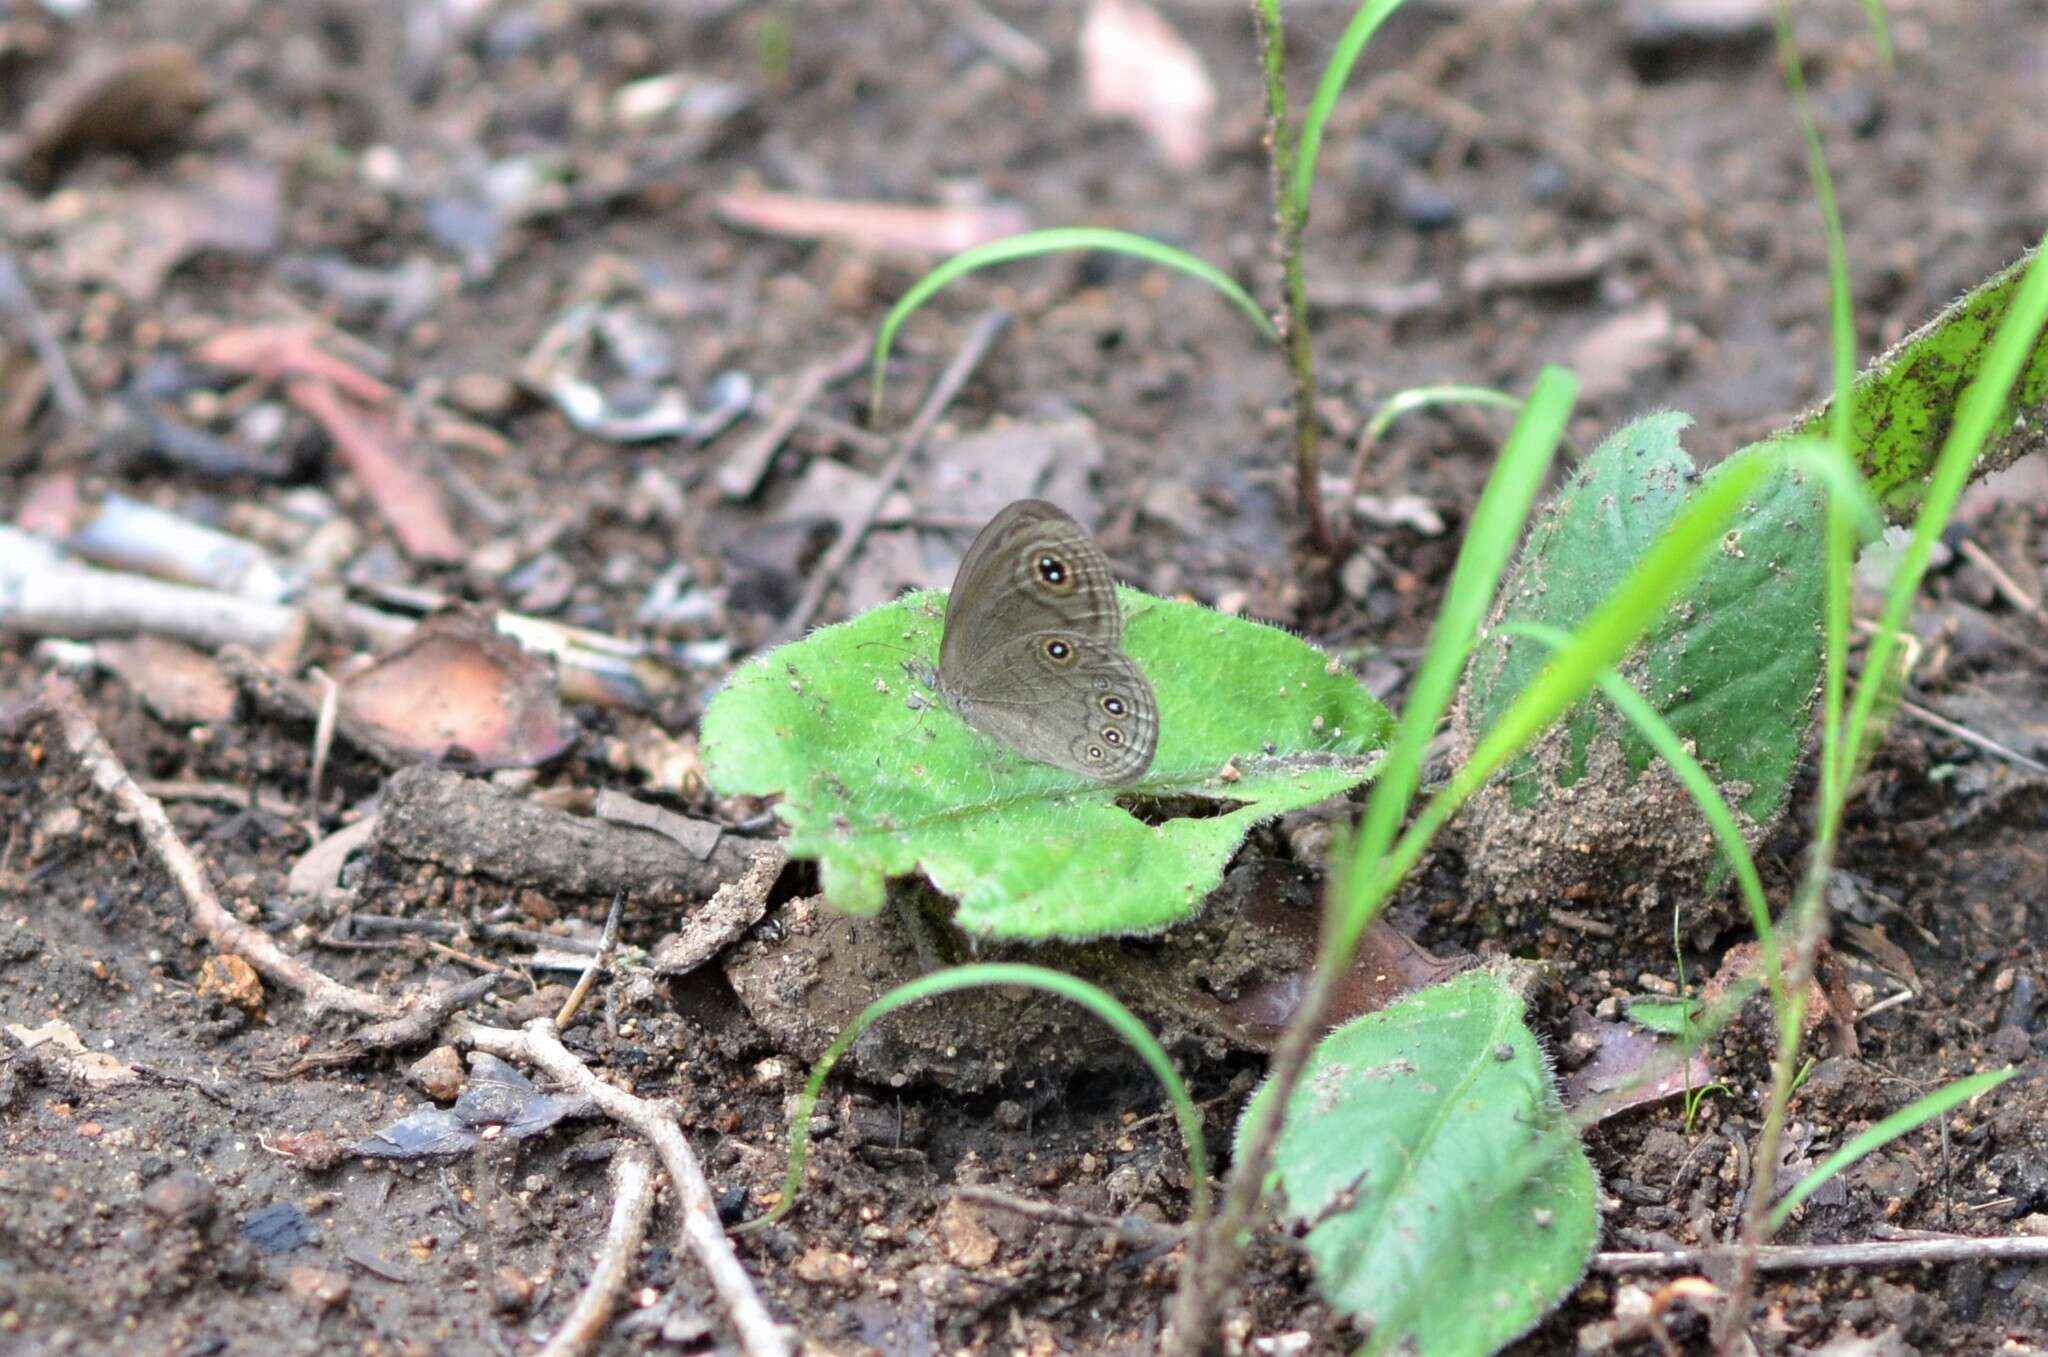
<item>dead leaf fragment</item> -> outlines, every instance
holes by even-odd
[[[130,638],[100,642],[94,651],[100,664],[121,678],[159,719],[173,725],[205,725],[227,720],[235,712],[236,690],[221,674],[211,658],[182,643],[159,636],[145,634]]]
[[[224,164],[211,166],[175,185],[152,185],[88,195],[86,212],[64,226],[58,235],[66,272],[111,283],[134,301],[147,301],[157,296],[168,276],[189,259],[208,253],[259,258],[275,248],[282,226],[283,196],[281,175],[273,167]]]
[[[567,750],[576,732],[563,707],[551,667],[472,612],[458,609],[429,616],[400,648],[344,681],[340,700],[344,719],[369,729],[391,747],[431,762],[458,760],[477,768],[534,767]]]
[[[1181,171],[1197,170],[1208,156],[1216,91],[1200,56],[1156,10],[1138,0],[1094,0],[1082,25],[1079,42],[1087,100],[1091,112],[1102,118],[1127,118],[1154,140],[1168,164]]]
[[[293,377],[309,377],[331,385],[355,400],[378,405],[394,400],[396,393],[385,383],[319,348],[313,332],[304,326],[274,325],[246,327],[223,331],[199,346],[191,355],[196,362],[243,373],[274,382]]]
[[[1021,209],[1011,205],[925,207],[873,202],[833,200],[773,192],[739,191],[718,198],[715,213],[729,225],[780,237],[838,242],[860,250],[889,254],[941,255],[955,253],[1029,228],[1029,219]]]
[[[287,395],[323,425],[336,451],[377,506],[407,554],[418,560],[452,562],[464,558],[468,548],[447,519],[437,486],[406,454],[403,439],[389,410],[351,405],[329,383],[297,378],[287,383]]]
[[[53,90],[34,102],[21,140],[20,165],[22,175],[33,187],[44,188],[64,162],[89,151],[102,149],[143,150],[183,134],[211,102],[211,87],[196,57],[182,44],[165,42],[118,53],[88,57]]]
[[[1000,1239],[984,1220],[979,1209],[969,1203],[954,1198],[943,1208],[937,1220],[937,1227],[948,1258],[954,1265],[971,1270],[986,1267],[993,1261],[1000,1247]]]
[[[89,1050],[69,1024],[61,1020],[54,1020],[34,1029],[18,1024],[9,1024],[7,1033],[23,1047],[32,1048],[44,1059],[53,1063],[69,1076],[81,1080],[90,1087],[101,1088],[131,1082],[137,1078],[136,1072],[125,1062],[107,1053]]]
[[[1571,351],[1571,364],[1581,375],[1581,396],[1589,400],[1626,395],[1638,378],[1665,365],[1678,349],[1679,335],[1668,306],[1659,300],[1608,318],[1580,339]]]
[[[1585,1042],[1592,1055],[1562,1076],[1561,1093],[1565,1106],[1577,1112],[1597,1105],[1599,1120],[1713,1083],[1712,1068],[1697,1054],[1651,1078],[1641,1078],[1642,1073],[1668,1057],[1669,1043],[1631,1023],[1600,1020],[1575,1012],[1571,1021],[1572,1039]]]

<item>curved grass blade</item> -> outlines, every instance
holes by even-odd
[[[1298,215],[1306,218],[1319,147],[1327,121],[1368,41],[1403,0],[1364,0],[1342,33],[1320,78],[1303,121],[1295,151],[1291,191]]]
[[[1266,338],[1278,345],[1280,336],[1270,317],[1233,279],[1205,260],[1173,246],[1134,233],[1107,228],[1067,227],[1027,232],[988,242],[954,255],[921,277],[891,308],[878,329],[872,365],[870,422],[880,414],[887,362],[896,333],[907,318],[949,284],[967,274],[992,265],[1059,252],[1089,250],[1124,254],[1187,274],[1209,285],[1247,315]]]
[[[1371,871],[1388,851],[1417,786],[1424,754],[1452,697],[1469,652],[1561,438],[1576,396],[1577,380],[1568,370],[1548,366],[1538,377],[1475,508],[1424,659],[1413,681],[1366,813],[1339,912],[1338,939],[1354,939],[1363,930],[1378,902],[1369,903],[1357,870]]]
[[[1610,667],[1597,680],[1603,695],[1631,722],[1664,760],[1694,800],[1720,842],[1738,881],[1761,945],[1765,975],[1777,1003],[1782,1004],[1780,968],[1776,938],[1761,880],[1738,823],[1705,768],[1685,747],[1679,736],[1644,696]],[[1501,630],[1528,637],[1556,651],[1571,641],[1570,632],[1540,623],[1508,623]]]
[[[1099,1017],[1136,1052],[1164,1087],[1183,1135],[1189,1157],[1193,1224],[1206,1221],[1211,1203],[1201,1115],[1166,1051],[1138,1018],[1107,992],[1075,977],[1046,968],[1016,963],[982,963],[962,966],[925,976],[894,989],[867,1006],[828,1047],[811,1072],[792,1115],[788,1166],[779,1201],[768,1213],[729,1231],[736,1234],[758,1231],[788,1215],[801,1191],[812,1115],[825,1081],[841,1057],[872,1024],[894,1010],[926,998],[963,989],[1003,985],[1036,988],[1077,1003]]]
[[[1862,1132],[1820,1163],[1773,1207],[1768,1221],[1773,1232],[1782,1227],[1798,1206],[1835,1175],[1875,1150],[1923,1124],[2007,1081],[2018,1071],[2010,1066],[1963,1078],[1917,1100]]]

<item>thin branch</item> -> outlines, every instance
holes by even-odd
[[[723,496],[733,500],[747,500],[755,494],[779,450],[827,389],[865,370],[872,350],[872,337],[865,333],[838,355],[805,369],[761,429],[726,456],[713,478]]]
[[[1040,1222],[1109,1231],[1142,1243],[1177,1243],[1186,1237],[1186,1228],[1159,1224],[1135,1215],[1113,1217],[1059,1204],[1022,1198],[986,1185],[970,1184],[955,1188],[953,1194],[956,1199],[981,1205]]]
[[[600,940],[598,949],[580,975],[574,987],[561,1006],[554,1019],[557,1030],[566,1025],[575,1016],[596,979],[606,966],[617,944],[626,892],[622,890],[615,893]]]
[[[65,423],[73,429],[84,428],[91,420],[91,406],[76,377],[61,343],[49,326],[32,293],[11,249],[0,245],[0,314],[12,316],[45,374],[51,397]]]
[[[625,1291],[644,1238],[655,1198],[653,1166],[644,1148],[633,1146],[615,1155],[611,1167],[614,1196],[612,1217],[590,1277],[561,1328],[541,1348],[535,1357],[578,1357],[597,1348],[620,1295]]]
[[[1902,698],[1898,704],[1902,711],[1934,729],[2037,775],[2048,775],[2048,765],[1958,723],[1927,707]]]
[[[238,920],[220,904],[198,860],[178,836],[159,801],[145,793],[125,769],[94,723],[77,688],[68,679],[54,676],[44,681],[40,700],[54,719],[66,747],[86,770],[94,786],[132,823],[144,844],[171,876],[196,928],[215,950],[241,957],[262,975],[299,993],[314,1014],[335,1010],[388,1021],[406,1016],[407,1000],[374,994],[342,984],[293,958],[266,934]]]
[[[633,1096],[601,1080],[562,1044],[552,1023],[542,1018],[517,1031],[463,1022],[458,1029],[458,1040],[503,1059],[525,1061],[548,1074],[569,1091],[587,1098],[607,1116],[634,1130],[654,1147],[675,1188],[681,1246],[699,1261],[726,1311],[744,1357],[793,1357],[791,1334],[773,1320],[738,1259],[719,1220],[711,1191],[688,1142],[666,1105]]]
[[[1869,1242],[1823,1245],[1762,1245],[1755,1250],[1756,1269],[1767,1272],[1835,1268],[1877,1268],[1973,1261],[2048,1261],[2048,1236],[1934,1236],[1894,1242]],[[1590,1265],[1593,1271],[1610,1274],[1698,1271],[1739,1255],[1739,1248],[1636,1252],[1596,1252]]]
[[[784,621],[777,636],[784,642],[800,636],[815,616],[832,584],[853,558],[888,497],[893,493],[911,457],[921,449],[932,429],[990,351],[1009,320],[1009,313],[999,306],[984,313],[973,326],[964,345],[932,387],[913,422],[897,442],[895,452],[876,477],[871,497],[860,516],[836,539],[807,582],[805,591]]]

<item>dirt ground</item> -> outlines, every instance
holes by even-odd
[[[1260,93],[1245,6],[1226,0],[1163,4],[1218,91],[1198,165],[1177,169],[1172,143],[1089,111],[1080,0],[822,0],[812,5],[555,1],[0,4],[0,232],[89,407],[70,421],[14,305],[0,305],[0,522],[30,527],[118,494],[232,530],[361,605],[455,596],[653,645],[682,680],[646,703],[574,701],[567,752],[500,783],[565,807],[610,787],[726,826],[721,872],[773,837],[755,805],[720,803],[688,778],[694,719],[729,667],[769,641],[883,460],[860,379],[826,382],[776,461],[743,475],[761,432],[810,371],[844,353],[961,230],[1093,223],[1161,236],[1273,297]],[[520,1353],[561,1325],[605,1229],[618,1127],[586,1119],[432,1159],[307,1154],[307,1145],[355,1146],[419,1104],[429,1042],[309,1070],[350,1028],[273,984],[259,998],[220,980],[173,884],[44,723],[16,719],[46,673],[72,669],[119,760],[157,791],[230,911],[336,979],[389,994],[509,969],[476,1018],[510,1026],[560,997],[546,943],[595,934],[612,887],[385,845],[311,901],[287,887],[309,844],[396,796],[389,766],[344,737],[311,794],[312,722],[254,701],[207,721],[164,701],[170,675],[57,640],[0,635],[0,1027],[66,1023],[123,1081],[0,1040],[0,1353]],[[1342,471],[1377,400],[1419,382],[1526,386],[1546,361],[1581,371],[1580,444],[1648,409],[1688,410],[1703,460],[1740,446],[1818,398],[1827,377],[1825,249],[1763,7],[1412,0],[1378,38],[1326,141],[1307,253],[1332,469]],[[1286,623],[1343,654],[1377,692],[1398,700],[1502,423],[1466,412],[1403,420],[1367,464],[1358,551],[1318,578],[1299,568],[1281,364],[1240,315],[1198,285],[1125,262],[1065,257],[969,279],[907,326],[878,428],[896,431],[990,306],[1010,323],[909,466],[908,493],[826,595],[821,622],[950,573],[971,527],[1004,499],[1054,486],[1132,582]],[[739,1246],[771,1309],[825,1353],[1144,1352],[1158,1332],[1179,1256],[1086,1226],[1045,1224],[952,1197],[966,1183],[1099,1213],[1183,1219],[1188,1183],[1155,1086],[1092,1047],[1081,1060],[963,1080],[842,1081],[828,1099],[814,1188],[794,1218]],[[1854,804],[1837,899],[1844,990],[1860,1011],[1858,1054],[1823,1054],[1795,1104],[1785,1175],[1942,1081],[2012,1062],[2009,1085],[1858,1165],[1800,1213],[1788,1242],[2048,1231],[2048,1096],[2039,1000],[2048,977],[2048,800],[2040,774],[1924,720],[1898,725]],[[2048,220],[2048,2],[1895,0],[1889,71],[1850,0],[1797,6],[1799,36],[1846,220],[1862,351],[1876,351],[2035,240]],[[672,980],[630,965],[582,1010],[568,1045],[641,1093],[672,1099],[726,1213],[753,1215],[779,1184],[787,1116],[807,1058],[714,967]],[[2048,759],[2048,623],[2041,612],[2048,527],[2042,468],[2026,463],[1969,499],[1917,613],[1916,703],[2026,756]],[[1766,1278],[1753,1335],[1761,1350],[2032,1351],[2048,1345],[2048,1267],[1983,1262],[1890,1272],[1789,1271]],[[1692,1128],[1669,1101],[1607,1121],[1592,1132],[1608,1249],[1698,1246],[1733,1234],[1766,1080],[1753,1040],[1736,1038]],[[312,325],[324,350],[397,389],[454,543],[407,536],[301,388],[240,374],[208,342],[271,324]],[[1546,1021],[1675,980],[1669,907],[1595,891],[1505,945],[1555,963],[1566,993]],[[574,426],[528,358],[547,332],[586,304],[658,362],[605,413],[637,418],[679,393],[694,414],[684,434],[628,443]],[[731,1334],[663,1210],[601,1353],[730,1351]],[[1233,1351],[1334,1353],[1354,1344],[1284,1242],[1264,1241],[1225,1329]],[[769,225],[770,193],[946,208],[907,250]],[[1453,841],[1404,899],[1399,920],[1439,954],[1490,951]],[[1516,1352],[1586,1351],[1640,1280],[1595,1273]],[[153,42],[174,43],[142,97],[52,130],[101,62]],[[1194,1041],[1179,1048],[1222,1146],[1257,1057]],[[242,466],[139,450],[107,417],[148,407],[247,453]],[[1288,4],[1299,100],[1344,24],[1343,4]],[[716,885],[628,903],[624,942],[651,949]],[[1322,838],[1290,829],[1254,838],[1247,867],[1287,856],[1311,899]],[[748,957],[811,930],[793,867]],[[965,441],[994,428],[1039,445],[1069,439],[1053,464]],[[303,658],[334,673],[361,643],[323,623]],[[1791,824],[1766,859],[1779,902],[1804,841]],[[1693,939],[1688,975],[1711,975],[1733,932]],[[1704,1351],[1704,1322],[1680,1308],[1675,1337]],[[717,427],[744,384],[754,411]]]

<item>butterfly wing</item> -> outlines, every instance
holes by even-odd
[[[1024,500],[1006,507],[982,530],[964,559],[949,599],[938,673],[939,693],[967,724],[1030,759],[1110,782],[1132,781],[1149,768],[1157,743],[1157,708],[1152,689],[1121,647],[1123,620],[1107,558],[1076,520],[1045,500]]]

